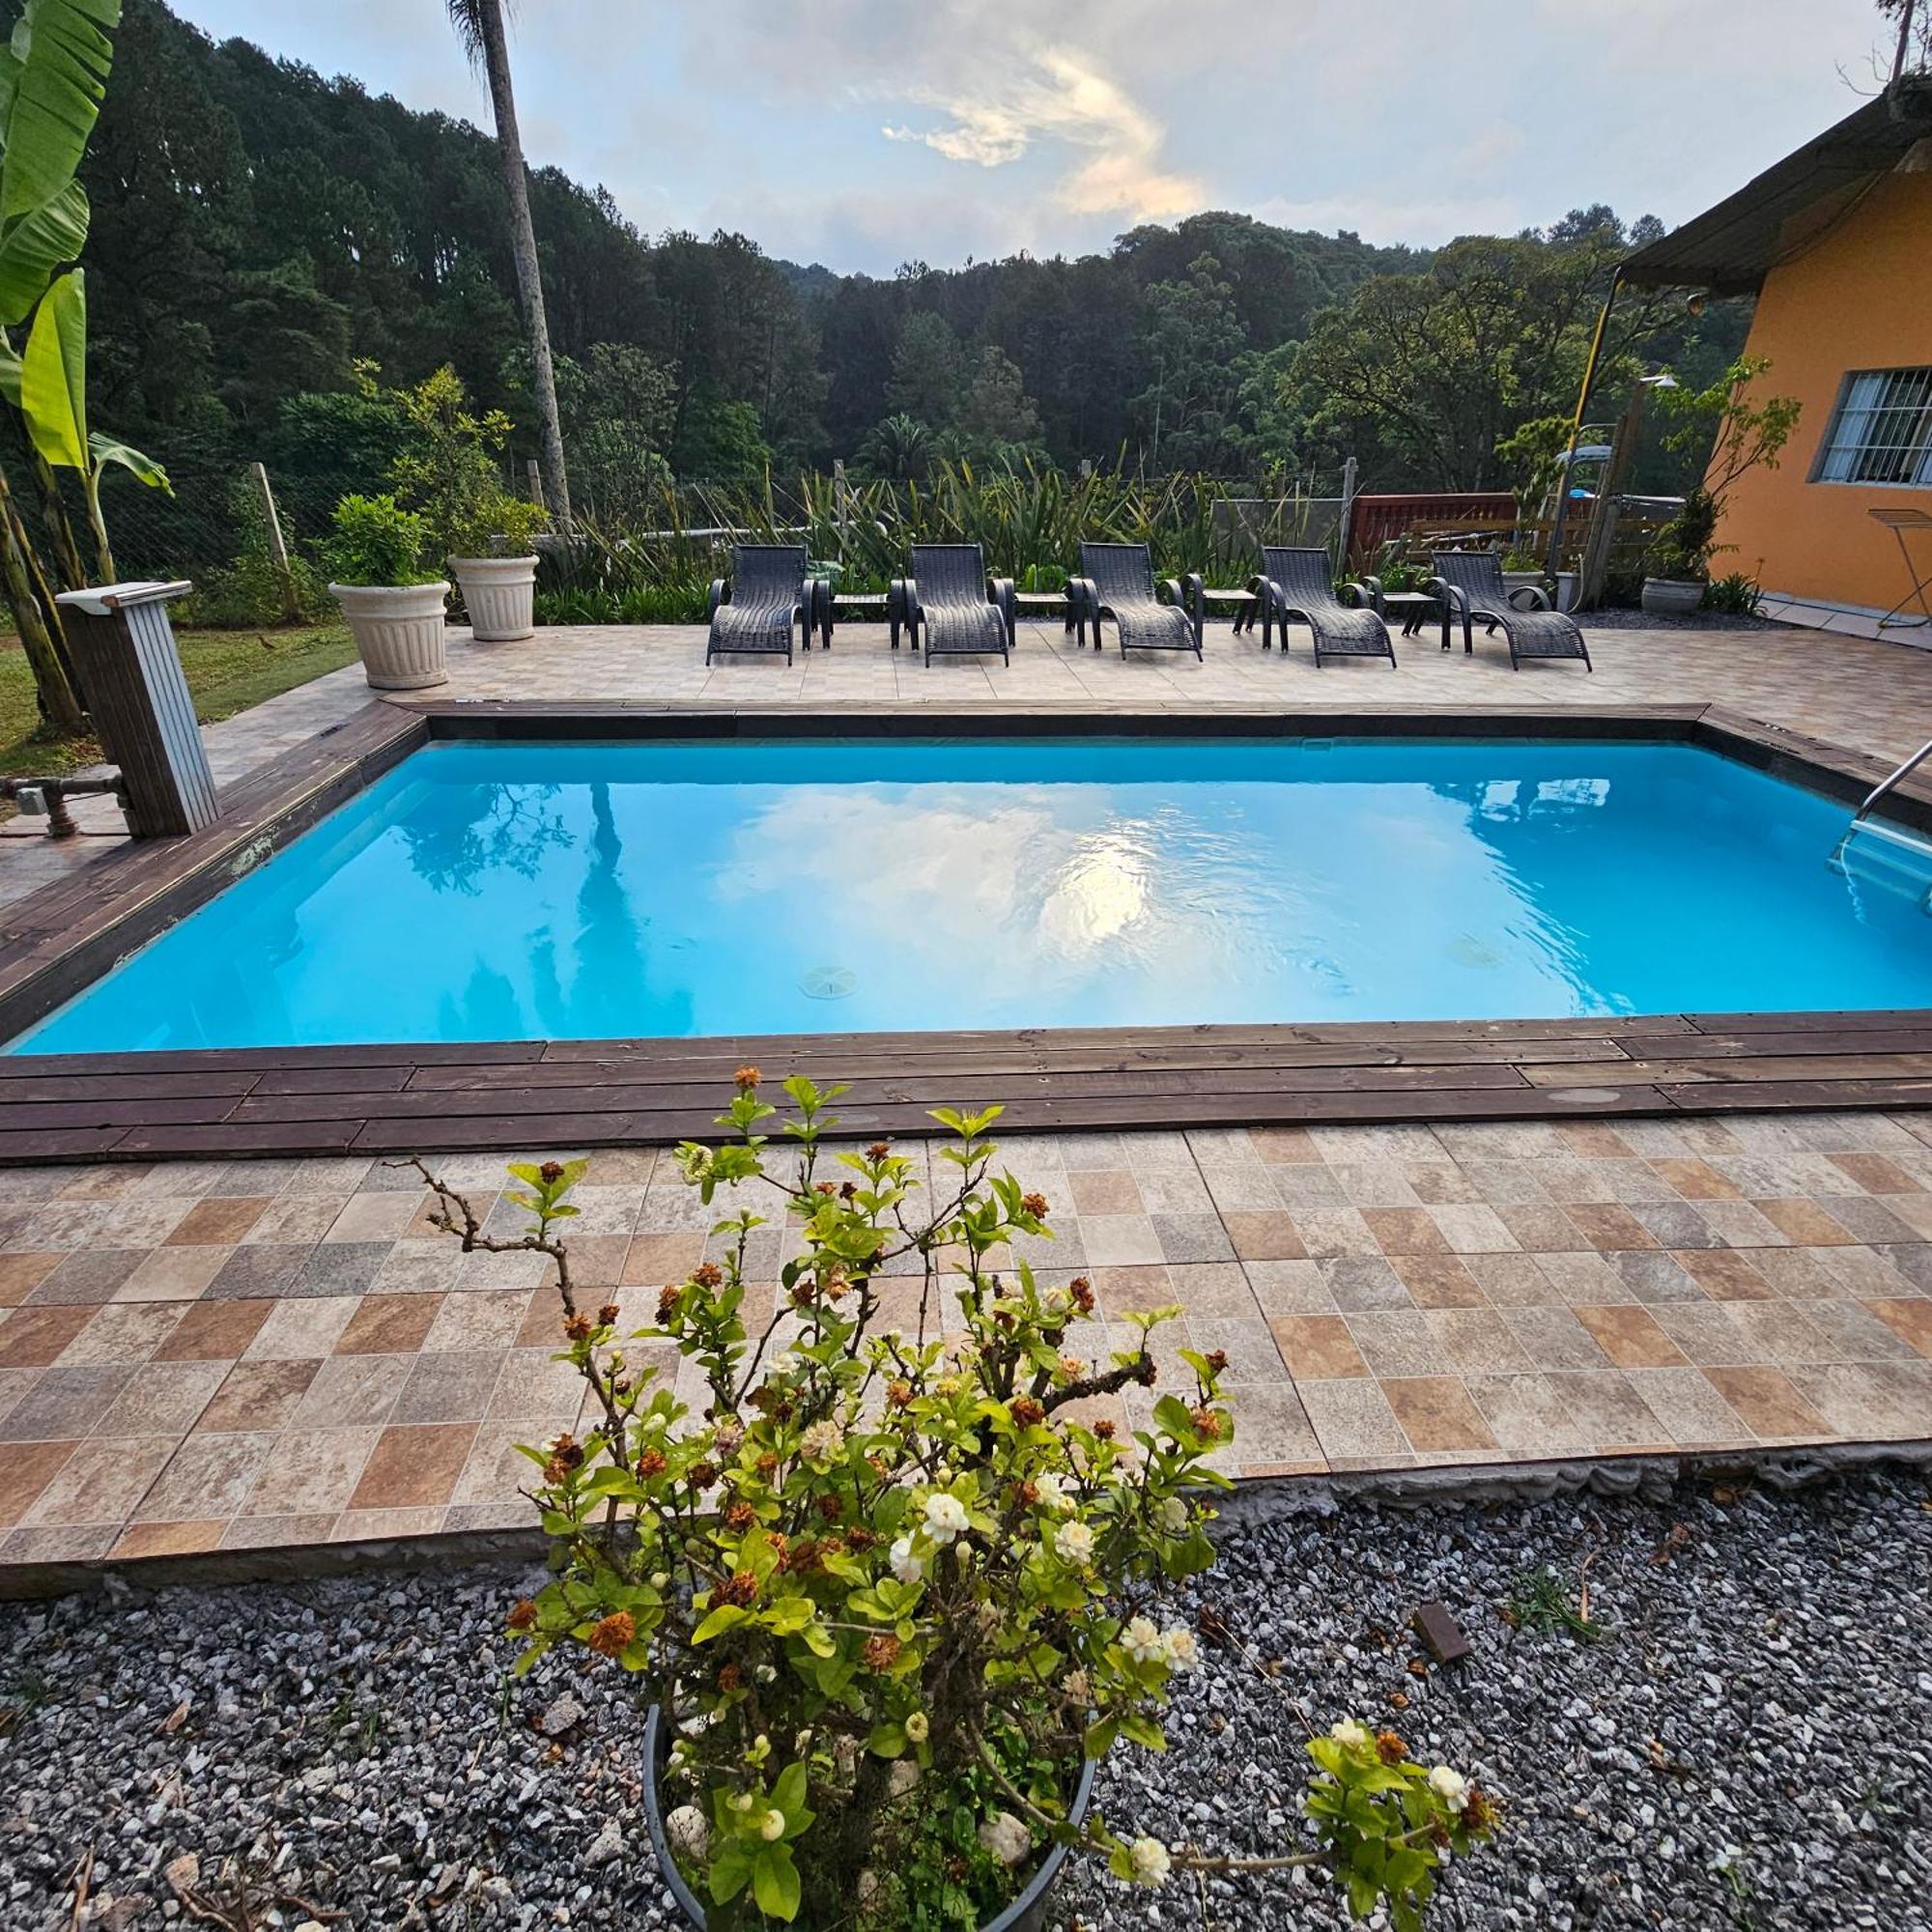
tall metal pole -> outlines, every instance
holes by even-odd
[[[1589,400],[1599,367],[1608,321],[1622,282],[1623,269],[1620,264],[1613,271],[1610,286],[1598,320],[1576,408],[1569,443],[1565,455],[1549,546],[1546,560],[1546,568],[1552,577],[1560,567],[1560,554],[1570,490],[1570,479]]]

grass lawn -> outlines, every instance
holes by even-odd
[[[332,624],[281,629],[185,631],[176,635],[200,722],[210,724],[353,661],[355,652],[346,625]],[[0,639],[0,776],[53,776],[99,760],[100,749],[93,739],[64,740],[37,736],[39,722],[31,670],[15,639]]]

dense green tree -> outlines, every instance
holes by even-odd
[[[1247,343],[1234,301],[1234,292],[1214,257],[1203,254],[1190,263],[1184,279],[1159,283],[1148,290],[1142,353],[1150,381],[1131,405],[1151,469],[1218,469],[1235,450],[1236,411],[1239,379],[1236,364]]]
[[[975,442],[999,448],[1034,444],[1039,433],[1038,411],[1026,391],[1024,376],[1018,365],[996,344],[986,344],[978,355],[957,418],[958,429]]]
[[[967,357],[953,329],[942,316],[932,311],[917,311],[907,317],[901,330],[885,391],[885,401],[891,412],[914,417],[932,429],[950,428],[957,418],[969,381]]]

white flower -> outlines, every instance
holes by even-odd
[[[714,1159],[712,1150],[694,1144],[686,1144],[678,1149],[675,1158],[686,1179],[694,1183],[701,1181],[711,1171]]]
[[[1151,1887],[1163,1884],[1171,1870],[1171,1859],[1166,1847],[1152,1837],[1143,1836],[1134,1841],[1129,1851],[1134,1882]]]
[[[1167,1497],[1162,1506],[1161,1519],[1163,1528],[1172,1534],[1181,1533],[1189,1527],[1190,1515],[1187,1505],[1180,1497]]]
[[[786,1350],[774,1357],[770,1366],[770,1375],[781,1378],[788,1377],[796,1373],[800,1366],[800,1357],[795,1353]]]
[[[1091,1683],[1085,1670],[1076,1670],[1066,1677],[1064,1684],[1065,1692],[1069,1699],[1077,1703],[1084,1703],[1091,1697]]]
[[[1055,1547],[1062,1560],[1076,1567],[1084,1567],[1092,1558],[1094,1541],[1093,1531],[1084,1523],[1077,1520],[1061,1525],[1055,1536]]]
[[[1171,1668],[1181,1674],[1189,1673],[1198,1667],[1200,1661],[1199,1648],[1193,1633],[1180,1625],[1169,1629],[1163,1635],[1162,1641]]]
[[[923,1744],[928,1740],[930,1729],[929,1719],[924,1712],[914,1712],[906,1719],[904,1727],[908,1738],[914,1744]]]
[[[1035,1478],[1034,1484],[1038,1503],[1043,1507],[1059,1512],[1069,1512],[1074,1506],[1074,1500],[1066,1492],[1063,1478],[1057,1471],[1047,1471]]]
[[[729,1801],[731,1808],[740,1813],[749,1812],[755,1801],[753,1794],[748,1791],[733,1794]]]
[[[896,1580],[909,1584],[921,1580],[923,1576],[923,1566],[915,1550],[910,1537],[901,1537],[893,1544],[889,1555],[890,1566]]]
[[[1448,1765],[1438,1765],[1431,1771],[1428,1781],[1430,1786],[1451,1809],[1461,1812],[1467,1804],[1469,1788],[1465,1777]]]
[[[948,1547],[970,1527],[965,1506],[955,1497],[943,1492],[928,1496],[923,1506],[924,1525],[927,1533],[936,1545]]]
[[[786,1823],[784,1815],[781,1809],[773,1807],[765,1816],[759,1827],[760,1836],[767,1842],[777,1841],[783,1836]]]
[[[1366,1747],[1371,1742],[1370,1733],[1361,1723],[1351,1719],[1341,1719],[1331,1727],[1330,1737],[1348,1748],[1356,1749]]]
[[[1166,1653],[1163,1639],[1160,1633],[1151,1620],[1144,1616],[1135,1616],[1123,1629],[1121,1641],[1135,1663],[1145,1664],[1163,1659]]]
[[[727,1416],[717,1423],[714,1433],[713,1444],[718,1453],[727,1457],[734,1456],[745,1440],[745,1429],[736,1417]]]
[[[817,1463],[830,1463],[837,1460],[843,1448],[844,1435],[836,1422],[826,1419],[813,1424],[805,1431],[801,1439],[801,1452],[808,1461]]]
[[[1032,1849],[1031,1835],[1026,1826],[1010,1812],[1002,1810],[981,1822],[978,1833],[979,1841],[984,1850],[1004,1865],[1013,1865],[1029,1855]]]
[[[710,1826],[702,1810],[695,1804],[686,1804],[673,1809],[666,1819],[667,1833],[672,1849],[693,1863],[707,1861],[710,1842]]]

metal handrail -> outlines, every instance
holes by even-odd
[[[1920,749],[1902,763],[1868,794],[1854,815],[1852,822],[1854,826],[1862,822],[1881,799],[1900,783],[1932,754],[1932,740],[1928,740]]]

